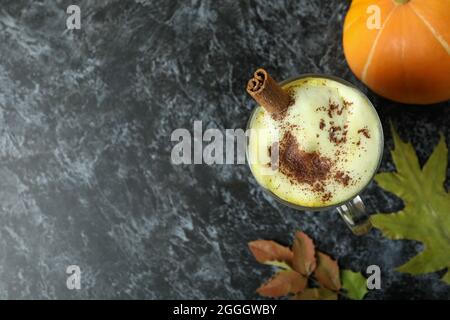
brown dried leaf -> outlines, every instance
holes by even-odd
[[[337,300],[338,297],[336,292],[323,288],[309,288],[295,295],[293,299],[296,300]]]
[[[285,247],[273,241],[267,240],[257,240],[255,241],[249,242],[249,248],[252,253],[258,262],[263,263],[270,261],[282,261],[287,263],[290,265],[292,264],[293,254],[291,250],[287,247]]]
[[[316,266],[316,261],[314,244],[311,238],[302,232],[297,232],[295,236],[293,247],[293,268],[297,271],[306,276],[308,276],[315,270]]]
[[[278,272],[275,276],[268,281],[259,288],[257,290],[258,294],[265,297],[280,297],[285,296],[289,294],[294,294],[304,290],[307,284],[307,279],[296,271],[290,270],[292,271],[282,271]]]
[[[339,271],[339,267],[336,261],[332,259],[327,255],[321,252],[317,252],[317,267],[314,273],[317,280],[318,280],[322,287],[336,291],[341,290],[341,285]]]

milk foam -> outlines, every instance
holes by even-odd
[[[308,77],[287,84],[283,88],[292,92],[295,99],[294,104],[290,106],[284,118],[280,120],[276,120],[260,106],[256,110],[250,124],[251,132],[249,138],[248,154],[252,160],[250,164],[252,172],[259,183],[283,200],[293,204],[308,207],[323,207],[343,202],[353,197],[364,188],[371,179],[377,169],[382,151],[382,132],[379,119],[373,107],[366,97],[355,89],[330,79]],[[306,152],[316,152],[333,161],[332,169],[327,180],[323,182],[323,190],[319,191],[310,184],[296,181],[279,170],[274,172],[267,167],[271,160],[268,150],[280,138],[288,131],[296,138],[300,149]],[[337,139],[341,139],[345,130],[345,141],[336,144],[330,137],[330,131],[332,127],[342,128],[336,131]],[[341,180],[333,178],[339,172],[349,178],[347,185]]]

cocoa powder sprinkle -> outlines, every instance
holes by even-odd
[[[328,114],[329,118],[332,118],[333,116],[333,112],[339,108],[339,105],[335,103],[330,100],[328,110]]]
[[[322,202],[326,202],[330,200],[332,197],[332,196],[331,192],[329,192],[325,193],[322,197]]]
[[[343,102],[344,108],[348,108],[349,106],[353,105],[353,102],[347,101],[348,100],[343,100]]]
[[[299,145],[295,137],[290,132],[284,133],[284,135],[280,143],[279,154],[280,171],[292,180],[302,183],[308,184],[314,187],[316,183],[325,181],[328,177],[332,166],[332,161],[328,158],[323,156],[318,152],[307,152],[299,149]]]
[[[358,133],[362,133],[366,138],[370,139],[370,134],[368,129],[366,128],[362,128],[364,129],[360,129],[359,128]]]
[[[335,180],[340,183],[345,187],[348,186],[351,179],[349,175],[341,171],[337,171],[335,175],[334,176]]]
[[[329,102],[327,111],[329,118],[333,118],[333,113],[334,113],[339,116],[340,114],[341,116],[344,111],[344,110],[348,109],[349,106],[353,104],[354,103],[344,100],[343,99],[343,103],[342,107],[337,103],[330,100],[329,98]]]
[[[319,127],[322,131],[325,126],[325,123],[323,119],[320,119]]]
[[[290,182],[294,184],[298,183],[308,185],[313,192],[317,193],[323,202],[329,202],[332,198],[332,192],[327,190],[327,184],[332,180],[345,187],[352,183],[352,179],[348,173],[343,171],[336,171],[336,162],[317,151],[309,152],[302,150],[293,132],[297,125],[283,124],[282,129],[286,130],[279,143],[279,171],[288,178]],[[316,111],[322,111],[329,116],[329,122],[321,118],[319,124],[319,129],[328,132],[329,141],[337,145],[347,143],[348,123],[342,123],[333,116],[341,116],[344,111],[349,112],[348,107],[354,103],[345,100],[340,104],[329,99],[328,105],[316,108]],[[357,131],[369,139],[370,136],[369,132],[366,127]],[[284,116],[283,112],[271,115],[278,120]],[[335,155],[338,162],[341,154],[339,149]],[[293,99],[292,92],[287,91],[288,95]],[[268,152],[270,157],[272,151],[270,146]],[[316,133],[316,137],[321,136]],[[291,99],[290,104],[293,103]]]
[[[329,140],[337,145],[344,143],[347,141],[347,130],[341,130],[343,129],[339,126],[331,126],[329,130]]]

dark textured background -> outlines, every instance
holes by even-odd
[[[382,267],[382,290],[368,293],[368,299],[450,298],[450,288],[439,281],[439,273],[414,277],[392,271],[421,250],[421,244],[410,241],[390,241],[375,230],[365,237],[353,237],[334,211],[319,213],[296,212],[269,199],[257,185],[246,165],[176,166],[170,164],[170,134],[175,128],[184,127],[192,130],[193,120],[203,120],[204,128],[244,128],[253,104],[244,91],[246,81],[256,67],[265,66],[277,80],[308,72],[326,73],[342,77],[358,85],[373,101],[382,119],[386,136],[386,146],[381,171],[393,170],[389,151],[393,145],[388,126],[391,119],[403,138],[412,141],[422,162],[428,157],[442,132],[449,142],[450,103],[425,107],[403,106],[383,99],[370,92],[351,75],[343,56],[341,42],[342,22],[349,2],[312,0],[292,1],[177,1],[173,0],[47,1],[2,0],[0,15],[0,298],[257,298],[255,290],[272,272],[271,268],[257,264],[247,249],[247,242],[260,238],[273,239],[289,245],[294,231],[301,229],[311,235],[319,248],[338,259],[342,268],[360,271],[372,263]],[[372,183],[363,195],[370,212],[399,210],[403,203]],[[82,12],[82,30],[66,31],[66,6],[78,3]],[[80,265],[82,272],[82,290],[67,290],[65,268],[71,264]]]

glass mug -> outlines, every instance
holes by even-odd
[[[324,206],[306,207],[291,203],[281,198],[262,185],[255,179],[263,190],[273,198],[279,202],[294,209],[302,211],[321,211],[325,210],[336,209],[346,224],[355,235],[362,235],[367,233],[372,227],[370,216],[366,211],[364,203],[359,195],[369,184],[373,179],[379,168],[382,159],[384,142],[383,132],[381,122],[375,108],[366,95],[352,84],[340,78],[332,76],[317,74],[302,74],[302,75],[285,80],[279,83],[282,87],[292,82],[306,78],[311,78],[330,79],[356,90],[366,99],[368,104],[373,110],[378,122],[378,126],[380,137],[380,142],[377,164],[370,180],[356,192],[345,200],[336,204]],[[260,106],[254,108],[247,123],[247,133],[251,128],[253,119],[260,107]],[[247,162],[253,175],[249,152],[249,145],[250,137],[247,135],[246,154]]]

